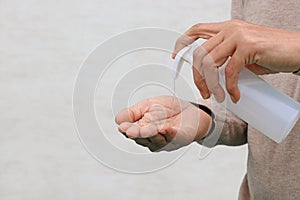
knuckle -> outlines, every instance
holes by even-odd
[[[239,39],[239,38],[244,36],[245,32],[246,23],[245,22],[241,20],[233,19],[234,20],[230,20],[226,21],[226,27],[225,25],[224,30],[227,34],[235,39]]]
[[[236,33],[237,35],[236,37],[241,45],[239,45],[240,49],[246,50],[247,49],[251,48],[255,46],[257,41],[256,40],[251,33],[252,32],[246,29],[248,28],[242,28],[238,29]]]
[[[236,26],[234,32],[233,37],[239,41],[240,42],[245,42],[246,40],[247,38],[248,40],[247,32],[244,27],[238,26],[237,28]]]
[[[209,66],[214,64],[212,59],[208,53],[207,57],[206,55],[202,61],[202,65],[205,69],[205,67],[211,67]]]
[[[230,29],[231,32],[234,31],[233,34],[234,36],[238,35],[243,36],[243,33],[245,33],[245,22],[241,21],[242,20],[238,20],[234,19],[236,20],[230,20],[228,24],[227,28]]]
[[[257,44],[257,38],[255,37],[255,33],[254,35],[251,30],[250,30],[246,27],[239,27],[237,28],[236,28],[234,33],[233,36],[237,42],[239,50],[240,50],[243,52],[247,51],[250,49],[254,48]]]
[[[204,51],[202,49],[198,47],[199,48],[196,48],[193,52],[193,59],[197,59],[197,58],[201,53],[201,51]]]

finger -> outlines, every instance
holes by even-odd
[[[127,139],[128,137],[126,134],[127,129],[134,124],[127,122],[122,122],[124,123],[120,124],[118,128],[119,132],[121,132]]]
[[[216,47],[224,41],[224,38],[222,34],[220,33],[213,37],[208,40],[202,44],[202,45],[195,49],[194,53],[193,54],[193,66],[199,69],[200,74],[202,75],[202,70],[201,66],[203,58],[208,54]]]
[[[190,28],[181,36],[180,36],[176,42],[174,50],[172,56],[172,58],[175,58],[176,54],[183,48],[188,45],[191,44],[199,38],[208,39],[212,37],[221,31],[225,25],[226,22],[218,22],[216,23],[200,23],[195,25]]]
[[[221,22],[205,23],[199,23],[193,26],[185,32],[185,35],[195,39],[195,40],[199,38],[208,39],[214,36],[220,32],[224,27],[226,24],[226,20],[225,22]]]
[[[163,122],[161,123],[150,123],[146,125],[142,126],[138,125],[140,124],[127,123],[125,122],[120,125],[121,132],[126,132],[126,135],[130,138],[148,138],[154,136],[158,134],[160,129],[164,126]]]
[[[116,123],[119,124],[123,122],[134,122],[140,119],[147,110],[149,108],[149,104],[150,104],[148,99],[146,99],[129,108],[127,108],[119,112],[115,119]]]
[[[197,69],[198,69],[200,74],[203,76],[202,69],[203,59],[216,47],[224,41],[224,38],[222,34],[217,34],[217,35],[211,38],[205,42],[200,46],[195,49],[193,53],[193,66]]]
[[[120,124],[118,128],[120,132],[121,132],[125,133],[129,127],[130,127],[134,124],[129,122],[128,122],[124,122]]]
[[[209,52],[207,56],[209,56],[211,60],[214,65],[219,67],[223,65],[226,61],[235,51],[236,47],[234,42],[230,40],[228,40],[221,43],[214,48]]]
[[[219,75],[217,66],[215,64],[210,57],[211,56],[206,56],[203,60],[203,71],[205,79],[205,81],[210,92],[213,93],[218,103],[224,101],[225,97],[225,93],[222,87],[219,82]]]
[[[219,78],[218,67],[223,65],[225,63],[229,56],[231,56],[235,49],[235,46],[233,42],[227,40],[226,42],[223,42],[219,44],[215,47],[210,50],[210,51],[203,60],[202,65],[203,65],[203,69],[205,76],[205,80],[209,90],[213,93],[217,101],[220,102],[224,101],[225,97],[225,93],[223,88],[222,87],[219,82]]]
[[[199,90],[201,95],[204,99],[208,99],[210,97],[210,93],[208,88],[203,77],[196,68],[193,67],[193,76],[194,82],[196,86]]]
[[[240,72],[244,66],[244,62],[245,64],[243,57],[239,53],[237,49],[229,61],[225,69],[226,84],[226,88],[231,97],[232,101],[235,103],[237,103],[240,98],[240,92],[238,86],[238,77]]]
[[[130,138],[136,138],[140,136],[140,127],[136,124],[131,124],[133,125],[129,127],[126,131],[126,135]]]
[[[172,58],[174,59],[179,51],[185,47],[191,44],[196,40],[192,38],[187,35],[184,34],[180,36],[177,40],[175,44],[175,46],[172,54]]]
[[[224,38],[223,37],[221,34],[217,34],[217,35],[213,37],[194,50],[193,55],[193,67],[194,81],[201,94],[204,99],[206,99],[210,97],[210,93],[208,92],[209,86],[208,88],[206,81],[208,80],[204,80],[203,67],[203,60],[207,55],[210,51],[223,41]]]
[[[147,138],[157,135],[159,131],[159,127],[156,125],[152,123],[150,124],[149,124],[140,128],[140,131],[139,136],[143,138]]]

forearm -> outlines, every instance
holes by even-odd
[[[223,123],[223,128],[217,144],[218,145],[224,145],[235,146],[242,145],[247,143],[247,138],[248,124],[239,118],[228,110],[226,112],[225,120],[223,121],[218,121],[215,123]]]

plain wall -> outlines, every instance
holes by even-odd
[[[182,32],[192,25],[199,22],[222,21],[230,18],[230,0],[189,0],[183,1],[165,0],[161,1],[147,0],[128,0],[124,1],[110,0],[66,0],[62,1],[52,0],[28,0],[24,1],[8,0],[0,0],[0,199],[7,200],[65,200],[102,199],[115,200],[126,199],[130,200],[171,199],[185,200],[200,199],[237,199],[239,187],[246,170],[247,147],[216,147],[205,160],[199,160],[197,156],[198,148],[195,143],[182,158],[169,167],[154,173],[138,175],[126,174],[112,170],[102,165],[92,158],[83,148],[76,134],[73,121],[72,108],[72,96],[73,84],[81,63],[93,48],[111,36],[130,29],[141,27],[159,27],[171,29]]]

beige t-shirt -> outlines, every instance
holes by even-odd
[[[230,113],[226,120],[226,124],[218,144],[235,145],[239,145],[248,141],[248,156],[247,173],[241,187],[240,192],[239,199],[244,200],[254,199],[257,200],[295,200],[300,199],[300,119],[286,139],[280,144],[275,143],[265,136],[251,127],[247,127],[242,121],[231,114]],[[300,0],[232,0],[232,19],[238,19],[257,24],[286,29],[300,30]],[[268,75],[262,76],[265,80],[280,90],[296,100],[300,103],[300,76],[292,74],[282,74]]]

